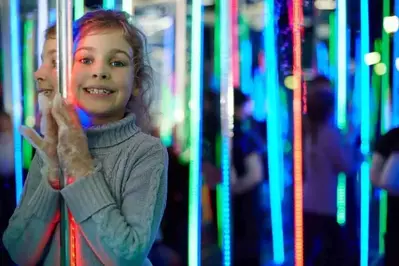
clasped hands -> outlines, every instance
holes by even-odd
[[[84,177],[90,175],[94,170],[94,162],[89,150],[86,136],[81,125],[78,117],[72,104],[68,103],[57,93],[47,109],[42,111],[42,118],[41,129],[43,137],[38,134],[34,129],[24,126],[21,127],[21,133],[26,140],[36,149],[49,171],[48,176],[49,183],[56,188],[60,177],[58,173],[62,170],[64,175],[68,177],[74,178]]]

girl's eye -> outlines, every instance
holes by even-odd
[[[45,96],[50,97],[52,95],[53,91],[51,90],[42,90],[44,91],[40,91],[39,94],[41,94]]]
[[[91,64],[92,62],[92,60],[88,58],[83,58],[79,60],[80,63],[85,64]]]
[[[111,64],[111,66],[116,67],[124,67],[126,64],[120,61],[112,61]]]
[[[52,60],[52,67],[55,68],[57,67],[57,60]]]

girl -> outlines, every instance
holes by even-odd
[[[306,265],[345,265],[344,256],[344,252],[342,234],[341,229],[336,221],[336,202],[337,176],[341,171],[347,175],[355,173],[357,169],[357,161],[354,151],[348,143],[343,141],[343,137],[334,123],[333,118],[334,100],[334,96],[329,87],[322,89],[321,88],[319,79],[309,84],[309,90],[307,106],[308,107],[305,127],[304,148],[304,167],[305,171],[304,178],[304,227],[305,255]],[[315,244],[318,239],[322,242],[323,252],[317,256],[313,256],[316,245]],[[322,80],[325,85],[328,82]]]
[[[33,134],[26,134],[37,148],[39,153],[33,160],[22,200],[14,215],[4,236],[4,241],[14,260],[23,265],[33,265],[41,263],[45,265],[59,265],[59,251],[58,198],[63,197],[79,230],[76,231],[76,265],[152,265],[146,257],[156,236],[165,205],[167,176],[167,154],[160,141],[142,132],[135,122],[148,124],[148,112],[143,100],[144,95],[151,85],[151,69],[146,60],[144,35],[136,28],[129,23],[129,17],[125,12],[99,10],[88,13],[76,22],[74,33],[74,63],[72,77],[71,99],[74,105],[64,102],[57,93],[54,99],[50,113],[57,125],[57,156],[50,156],[48,147],[55,144],[52,138],[30,138]],[[46,177],[54,173],[59,178],[59,168],[73,181],[63,189],[58,190],[56,185],[46,181]],[[82,128],[74,108],[89,121]],[[34,231],[25,229],[29,227],[43,229]],[[53,157],[57,157],[55,164],[49,162]]]

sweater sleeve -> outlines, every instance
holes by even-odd
[[[43,165],[41,159],[36,155],[33,159],[30,167],[27,179],[25,183],[24,189],[21,201],[15,210],[3,235],[3,242],[11,257],[18,265],[35,265],[39,262],[59,220],[58,210],[59,206],[59,191],[52,188],[42,174]]]
[[[166,149],[159,143],[147,150],[131,168],[127,167],[127,180],[122,193],[122,200],[120,205],[117,204],[106,182],[107,178],[114,178],[104,176],[101,164],[97,165],[95,172],[90,176],[80,178],[61,191],[67,205],[85,238],[96,255],[104,265],[130,265],[141,266],[145,261],[149,251],[156,237],[165,206],[167,189],[167,166],[168,162]]]

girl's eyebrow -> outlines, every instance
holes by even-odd
[[[94,47],[84,46],[79,48],[75,51],[75,53],[82,50],[92,51],[96,50]]]
[[[45,53],[45,56],[51,56],[57,52],[57,50],[56,49],[52,49],[48,51]],[[44,57],[44,56],[42,53],[41,58],[42,62]]]
[[[109,54],[116,54],[121,53],[128,57],[131,61],[132,60],[132,56],[127,52],[121,49],[116,48],[111,50],[110,49]]]
[[[132,56],[127,51],[117,48],[113,48],[115,49],[112,49],[107,53],[112,54],[116,54],[120,53],[125,55],[126,56],[130,59],[132,59]],[[76,53],[82,50],[91,51],[95,51],[96,49],[96,48],[88,46],[84,46],[79,48],[74,52]]]

